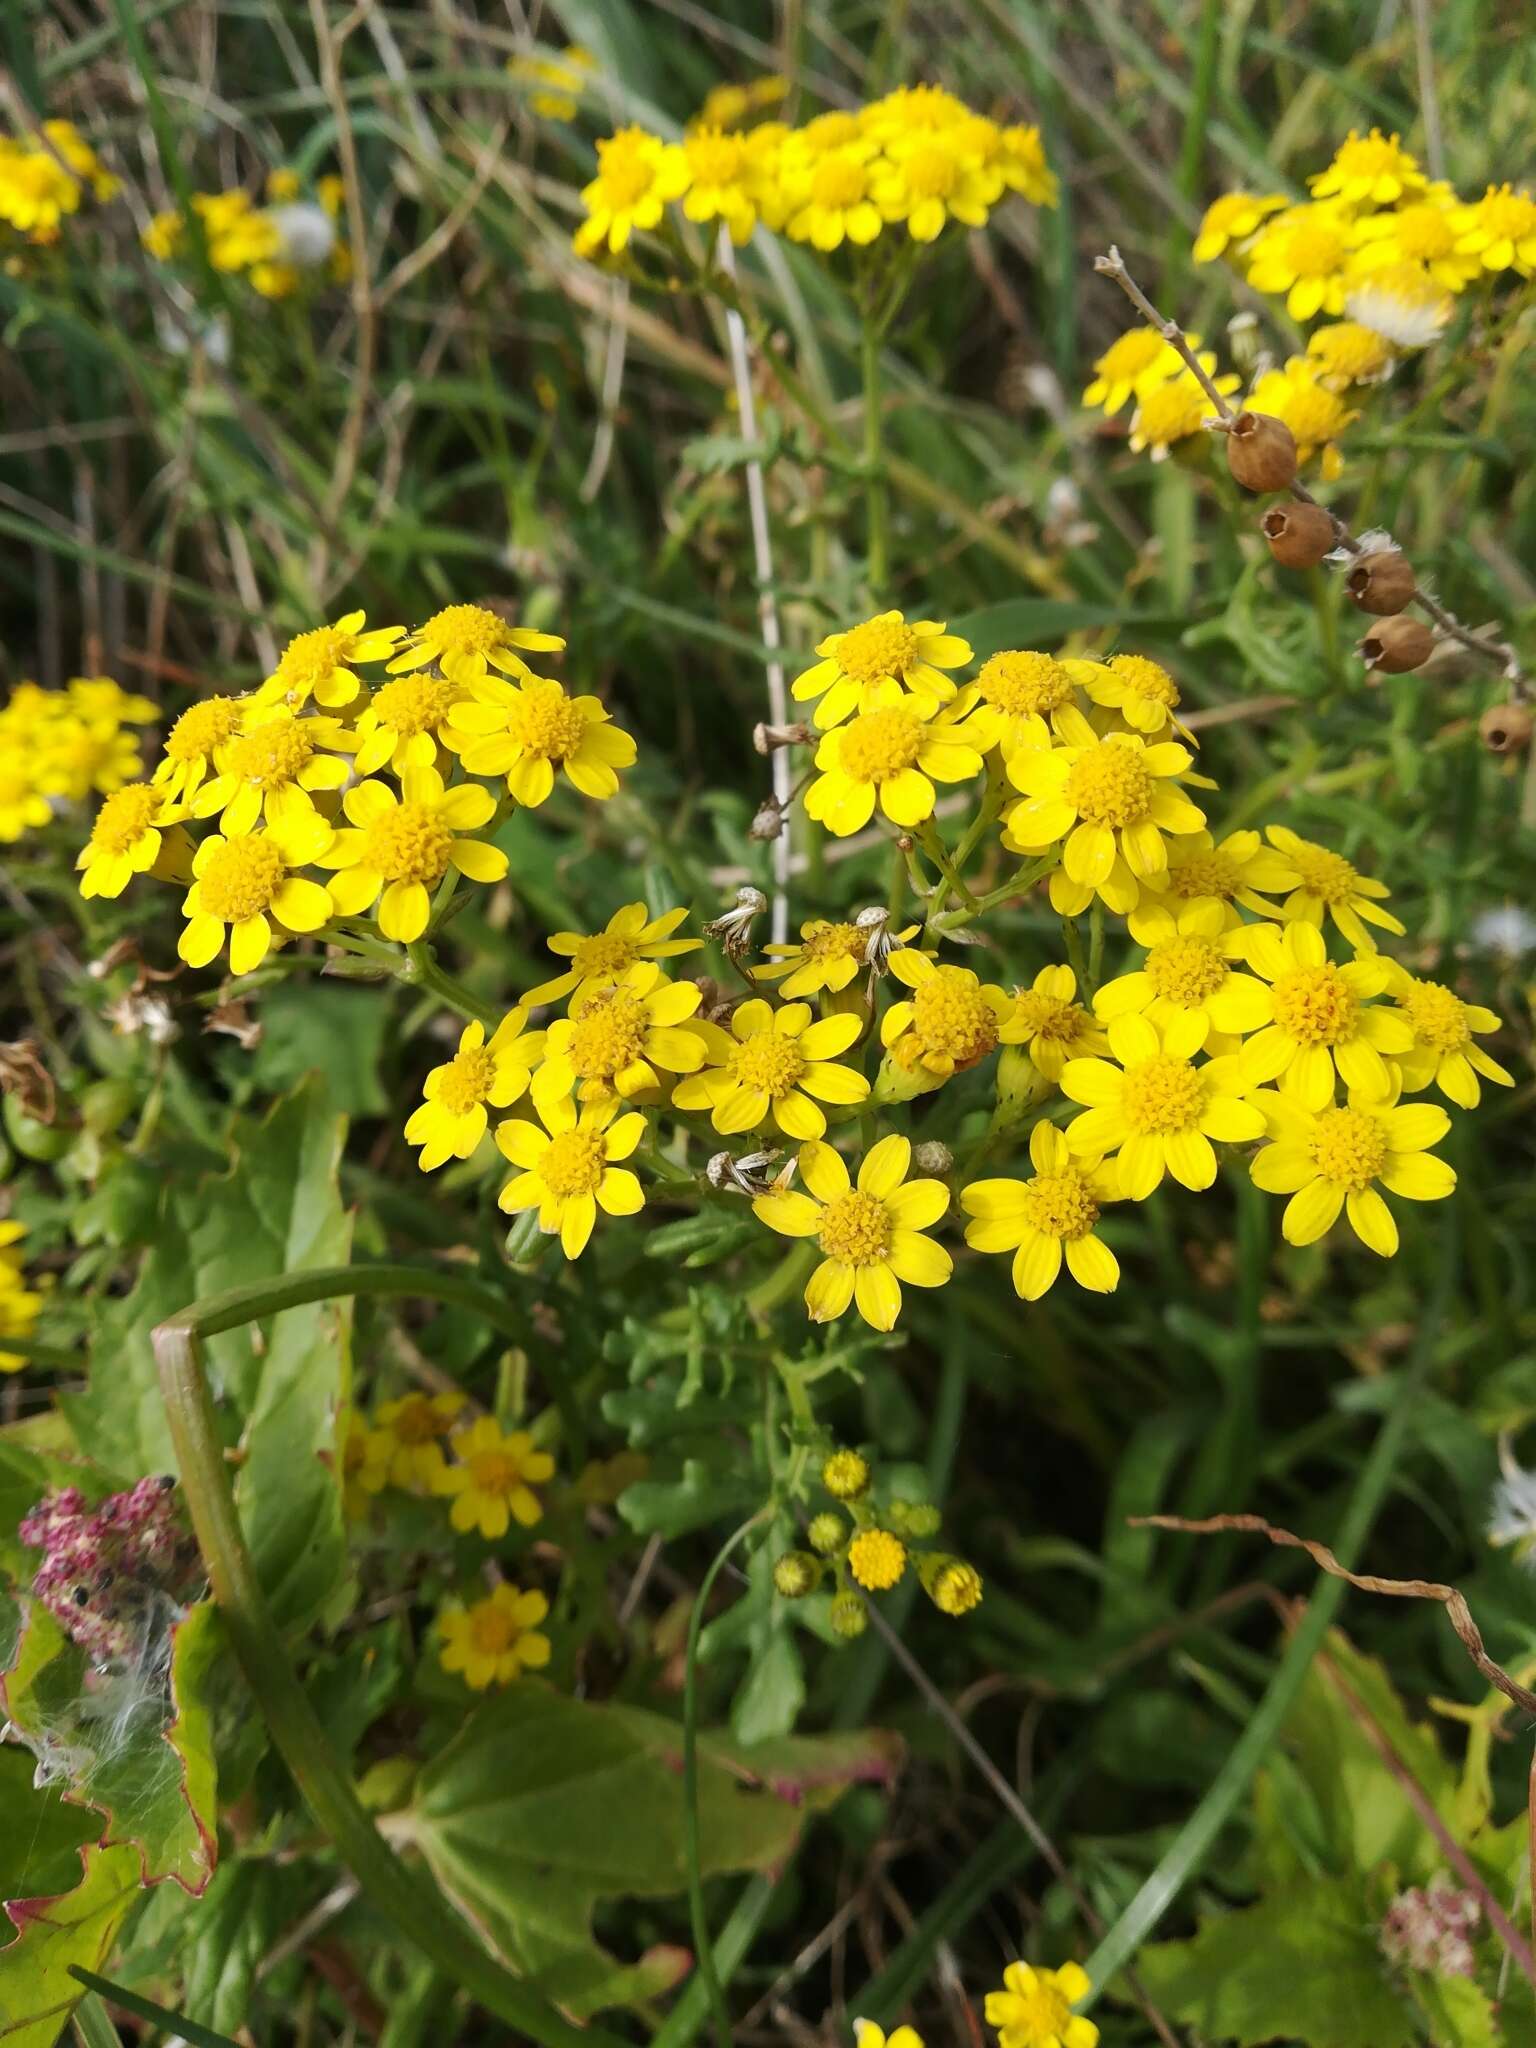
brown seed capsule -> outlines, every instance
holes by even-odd
[[[1231,423],[1226,437],[1229,470],[1238,483],[1253,492],[1273,492],[1287,488],[1296,476],[1298,461],[1295,439],[1285,423],[1272,415],[1244,410]]]
[[[1377,673],[1393,674],[1404,673],[1417,669],[1427,660],[1435,645],[1435,635],[1430,626],[1421,619],[1403,614],[1384,618],[1359,644],[1358,652],[1370,670]]]
[[[1396,547],[1362,553],[1355,560],[1347,576],[1345,587],[1350,600],[1363,611],[1378,615],[1393,615],[1402,612],[1415,595],[1416,586],[1414,573],[1405,555]]]
[[[1522,752],[1530,745],[1533,731],[1533,716],[1530,709],[1516,701],[1490,707],[1481,717],[1479,728],[1484,745],[1492,752],[1502,754]]]
[[[1263,516],[1259,526],[1278,565],[1293,569],[1304,569],[1317,566],[1335,545],[1335,524],[1332,515],[1319,506],[1297,501],[1270,508]]]

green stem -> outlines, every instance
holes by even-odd
[[[1007,881],[975,900],[974,908],[964,908],[946,913],[932,922],[928,930],[935,936],[940,936],[949,931],[967,925],[979,915],[1007,900],[1025,893],[1060,864],[1060,851],[1053,851],[1018,869]]]
[[[469,1020],[481,1022],[488,1031],[494,1031],[501,1020],[502,1011],[487,1003],[437,965],[432,949],[425,941],[418,940],[407,946],[407,965],[398,971],[402,979],[425,990]]]
[[[1075,918],[1063,916],[1061,924],[1066,953],[1076,978],[1079,995],[1086,1000],[1091,992],[1088,963],[1084,954],[1079,927]]]
[[[152,1337],[170,1428],[197,1540],[229,1637],[274,1742],[307,1805],[372,1904],[401,1934],[483,2006],[543,2048],[620,2048],[617,2038],[598,2029],[573,2027],[543,1996],[502,1968],[459,1918],[429,1877],[408,1867],[389,1847],[360,1801],[294,1669],[273,1619],[242,1533],[203,1359],[203,1339],[300,1303],[352,1295],[386,1293],[429,1295],[477,1307],[504,1328],[507,1306],[475,1282],[422,1267],[327,1268],[239,1288],[190,1306],[156,1328]]]
[[[1105,912],[1102,898],[1095,894],[1090,907],[1090,934],[1088,958],[1088,979],[1084,993],[1085,999],[1090,1002],[1100,986],[1105,938]]]
[[[794,1243],[769,1275],[746,1295],[746,1305],[751,1313],[760,1317],[767,1315],[791,1297],[808,1276],[817,1253],[814,1243],[802,1240]]]
[[[861,358],[863,390],[863,450],[867,520],[867,579],[875,604],[883,604],[888,571],[888,501],[882,439],[883,413],[880,365],[881,334],[871,314],[865,314],[862,333]]]

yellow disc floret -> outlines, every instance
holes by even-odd
[[[161,792],[150,785],[141,783],[129,785],[109,795],[102,804],[93,825],[91,839],[92,846],[111,855],[125,855],[157,821],[161,803]]]
[[[1364,1191],[1380,1174],[1387,1162],[1387,1135],[1381,1119],[1354,1108],[1332,1108],[1319,1113],[1310,1141],[1310,1150],[1318,1173],[1334,1184],[1356,1192]]]
[[[918,635],[900,616],[883,615],[869,620],[844,632],[838,639],[837,659],[845,674],[861,683],[873,683],[884,677],[903,678],[919,657]]]
[[[424,674],[416,674],[399,678],[384,685],[375,695],[371,707],[378,723],[405,737],[436,731],[446,721],[448,712],[459,696],[456,686],[446,679]]]
[[[539,1173],[550,1193],[557,1198],[595,1195],[602,1181],[606,1164],[605,1138],[602,1130],[578,1127],[556,1135],[540,1161]]]
[[[652,1021],[643,1001],[622,988],[596,992],[583,1003],[575,1019],[568,1050],[571,1067],[579,1080],[609,1081],[641,1058]]]
[[[829,1454],[823,1464],[821,1475],[823,1485],[834,1498],[845,1501],[857,1498],[868,1489],[872,1477],[867,1459],[854,1450],[839,1449]]]
[[[1301,967],[1280,976],[1273,985],[1274,1021],[1302,1046],[1332,1046],[1355,1036],[1360,1005],[1358,996],[1333,962]]]
[[[973,1064],[991,1052],[998,1042],[999,1020],[970,970],[942,966],[912,991],[913,1020],[910,1029],[913,1060],[932,1054],[946,1055],[957,1067]]]
[[[1007,650],[992,655],[982,667],[976,681],[983,701],[1012,716],[1034,715],[1045,716],[1073,698],[1073,679],[1061,662],[1044,653],[1022,650]]]
[[[855,1188],[834,1197],[822,1210],[817,1237],[824,1254],[856,1269],[883,1263],[890,1250],[893,1227],[889,1211],[884,1201]]]
[[[555,682],[527,685],[517,693],[516,702],[508,707],[506,730],[512,739],[528,751],[554,761],[564,761],[579,751],[590,725],[587,713]]]
[[[1217,940],[1198,934],[1182,934],[1152,946],[1144,965],[1158,996],[1182,1007],[1198,1007],[1222,987],[1231,969]]]
[[[1161,1053],[1127,1069],[1123,1095],[1124,1118],[1134,1131],[1143,1135],[1167,1135],[1195,1128],[1205,1105],[1205,1085],[1196,1069],[1188,1062]]]
[[[1180,693],[1173,679],[1161,665],[1146,657],[1134,654],[1123,654],[1112,657],[1107,666],[1123,682],[1127,694],[1151,704],[1172,708],[1180,702]]]
[[[208,915],[230,924],[237,924],[268,910],[286,875],[286,865],[279,847],[267,834],[259,833],[225,840],[207,862],[199,877],[202,908]]]
[[[850,1571],[859,1584],[871,1591],[888,1590],[899,1582],[905,1570],[908,1552],[900,1539],[889,1531],[873,1529],[860,1532],[849,1546],[848,1561]]]
[[[896,706],[859,715],[840,735],[839,760],[844,774],[857,782],[880,782],[894,777],[916,764],[923,742],[922,726],[916,716],[902,707]]]
[[[387,883],[402,882],[426,885],[438,882],[448,867],[453,834],[434,809],[425,803],[405,800],[382,813],[365,828],[365,842],[361,865],[381,875]]]
[[[1182,901],[1210,897],[1230,903],[1244,886],[1238,866],[1231,856],[1218,847],[1196,852],[1170,864],[1167,881],[1168,892]]]
[[[729,1056],[728,1066],[736,1081],[745,1088],[767,1093],[772,1100],[781,1100],[795,1089],[805,1072],[806,1059],[795,1041],[770,1029],[736,1045]]]
[[[486,1046],[462,1049],[439,1070],[435,1098],[450,1114],[461,1115],[486,1100],[497,1077],[495,1056]]]
[[[233,743],[228,758],[228,771],[237,781],[254,783],[264,789],[280,788],[292,782],[309,763],[315,751],[314,722],[306,719],[279,718],[259,726]]]
[[[1148,815],[1154,781],[1140,750],[1103,740],[1094,747],[1085,748],[1069,770],[1062,793],[1082,818],[1099,825],[1122,827],[1136,823]]]
[[[165,742],[166,759],[180,766],[208,758],[216,748],[230,739],[241,719],[243,707],[239,700],[226,697],[213,697],[190,707],[177,718]]]
[[[1444,985],[1426,981],[1413,981],[1403,988],[1398,998],[1418,1039],[1443,1054],[1459,1051],[1469,1043],[1470,1032],[1465,1005]]]
[[[1025,1183],[1022,1216],[1029,1226],[1047,1237],[1070,1242],[1083,1238],[1092,1230],[1100,1215],[1100,1206],[1084,1174],[1075,1166],[1069,1166],[1058,1172],[1037,1175]]]

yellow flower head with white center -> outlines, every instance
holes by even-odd
[[[1249,1085],[1235,1056],[1198,1064],[1170,1052],[1160,1034],[1144,1016],[1122,1015],[1107,1026],[1112,1059],[1071,1059],[1060,1078],[1063,1093],[1086,1108],[1066,1129],[1066,1140],[1074,1155],[1098,1158],[1114,1153],[1122,1196],[1142,1201],[1159,1186],[1166,1173],[1187,1187],[1197,1191],[1214,1184],[1217,1162],[1211,1141],[1246,1142],[1264,1134],[1264,1116],[1246,1097]]]
[[[908,1072],[918,1067],[942,1080],[977,1064],[998,1046],[1001,1029],[1013,1015],[1013,1000],[997,985],[981,983],[974,971],[954,965],[939,964],[926,953],[903,948],[890,954],[889,971],[912,991],[910,998],[894,1002],[881,1020],[881,1041],[897,1064]]]
[[[1043,1120],[1030,1133],[1030,1160],[1035,1172],[1026,1182],[1008,1177],[974,1182],[961,1190],[960,1205],[973,1220],[966,1226],[966,1244],[982,1253],[1013,1252],[1012,1281],[1021,1299],[1037,1300],[1055,1283],[1065,1259],[1067,1271],[1078,1284],[1093,1293],[1113,1292],[1121,1274],[1116,1258],[1094,1231],[1103,1206],[1119,1195],[1118,1175],[1096,1158],[1075,1158],[1060,1129]]]
[[[1325,170],[1309,179],[1309,188],[1318,199],[1334,198],[1349,206],[1384,207],[1423,191],[1428,182],[1415,159],[1401,147],[1399,135],[1384,136],[1374,127],[1366,137],[1352,129]]]
[[[525,1093],[531,1073],[543,1056],[546,1035],[543,1031],[525,1032],[527,1012],[519,1007],[505,1016],[487,1042],[484,1024],[474,1020],[463,1028],[454,1057],[429,1072],[424,1087],[424,1100],[408,1120],[404,1132],[407,1143],[422,1148],[417,1162],[422,1171],[431,1172],[451,1158],[469,1159],[488,1129],[488,1108],[508,1108]]]
[[[513,1118],[497,1126],[497,1147],[520,1172],[501,1189],[497,1203],[508,1214],[537,1209],[540,1231],[558,1235],[565,1258],[575,1260],[585,1249],[600,1209],[609,1215],[635,1215],[643,1206],[642,1188],[635,1174],[618,1163],[632,1155],[645,1133],[645,1118],[637,1111],[616,1115],[620,1098],[614,1096],[577,1108],[567,1097],[534,1100],[544,1127]]]
[[[429,1395],[419,1390],[380,1405],[374,1417],[374,1434],[379,1441],[375,1455],[384,1459],[387,1483],[405,1491],[432,1492],[445,1463],[442,1448],[465,1404],[466,1396],[455,1388]]]
[[[265,958],[277,933],[300,934],[321,930],[335,915],[329,890],[295,871],[324,857],[333,837],[330,826],[315,814],[298,814],[266,829],[228,836],[214,834],[199,843],[192,862],[194,881],[182,905],[188,920],[178,943],[178,955],[191,966],[204,967],[219,953],[228,937],[230,971],[236,975],[252,972]]]
[[[825,254],[837,249],[846,240],[862,246],[875,241],[885,222],[873,196],[878,145],[870,138],[861,138],[826,152],[786,148],[781,162],[784,231],[795,241],[807,242]]]
[[[1240,904],[1264,918],[1273,919],[1280,914],[1268,896],[1295,888],[1295,874],[1280,855],[1264,845],[1258,832],[1247,828],[1227,835],[1218,844],[1205,829],[1169,843],[1169,865],[1163,873],[1143,879],[1140,903],[1129,916],[1131,935],[1144,946],[1162,929],[1158,913],[1165,900],[1175,913],[1183,906],[1210,899],[1223,906],[1227,928],[1241,924],[1235,906]]]
[[[1349,320],[1370,329],[1399,350],[1416,350],[1430,347],[1447,325],[1454,309],[1454,297],[1418,261],[1356,267],[1345,303]]]
[[[1175,715],[1182,698],[1176,681],[1159,663],[1138,654],[1116,654],[1105,663],[1085,662],[1074,664],[1074,673],[1080,675],[1089,698],[1099,705],[1116,710],[1127,727],[1149,738],[1165,736],[1173,729],[1193,745],[1192,738]]]
[[[1507,183],[1497,187],[1490,185],[1482,198],[1457,211],[1458,250],[1476,257],[1484,271],[1496,272],[1512,269],[1524,277],[1536,273],[1536,200],[1524,189],[1516,190]]]
[[[1303,465],[1318,456],[1321,475],[1326,481],[1338,476],[1343,464],[1336,442],[1349,424],[1359,417],[1358,410],[1348,407],[1339,393],[1322,380],[1317,364],[1307,357],[1292,357],[1283,368],[1266,371],[1255,383],[1248,402],[1253,409],[1279,419],[1289,428],[1295,440],[1298,460]]]
[[[771,962],[753,970],[758,981],[784,977],[779,994],[787,998],[801,998],[822,993],[835,994],[847,989],[867,962],[870,940],[877,932],[900,944],[917,935],[915,925],[892,934],[886,922],[864,924],[813,919],[802,924],[799,942],[769,943],[764,949]]]
[[[1057,713],[1058,745],[1017,753],[1008,763],[1009,778],[1024,796],[1006,815],[1006,844],[1028,853],[1039,853],[1063,841],[1063,875],[1080,890],[1102,894],[1112,910],[1126,911],[1125,880],[1160,874],[1168,865],[1167,835],[1197,832],[1206,820],[1176,785],[1192,764],[1188,748],[1169,740],[1148,745],[1138,734],[1112,733],[1101,737],[1075,707]]]
[[[1289,890],[1281,909],[1286,920],[1302,920],[1321,928],[1329,917],[1347,941],[1360,951],[1376,951],[1376,942],[1366,923],[1402,937],[1405,928],[1400,920],[1380,906],[1390,892],[1380,881],[1361,875],[1347,859],[1328,849],[1306,840],[1287,827],[1270,826],[1266,835],[1284,866],[1283,878],[1259,885],[1270,891]]]
[[[1155,328],[1134,327],[1121,334],[1094,363],[1095,376],[1083,392],[1083,403],[1113,416],[1134,398],[1139,400],[1185,371],[1183,357]],[[1189,336],[1192,347],[1198,347],[1198,336]],[[1214,356],[1207,367],[1214,368]]]
[[[395,626],[365,630],[365,613],[355,610],[333,624],[299,634],[287,644],[273,672],[257,693],[259,703],[284,702],[297,711],[311,700],[330,710],[352,703],[363,686],[354,667],[385,659],[393,652],[405,629]]]
[[[904,2024],[888,2034],[874,2022],[857,2017],[853,2022],[854,2034],[854,2048],[926,2048],[923,2039],[913,2027]]]
[[[931,817],[936,803],[935,782],[961,782],[980,775],[988,733],[981,723],[965,716],[965,698],[925,716],[927,700],[906,696],[894,682],[877,685],[869,709],[823,735],[814,758],[819,773],[805,793],[805,812],[837,836],[848,836],[865,826],[877,808],[897,826],[912,827]]]
[[[1319,382],[1334,392],[1379,383],[1389,375],[1397,358],[1386,338],[1358,321],[1346,320],[1318,328],[1309,336],[1306,354]]]
[[[456,604],[437,612],[406,636],[401,647],[387,665],[390,675],[411,673],[434,664],[446,678],[466,688],[484,682],[492,670],[523,680],[533,680],[533,672],[523,657],[523,652],[559,652],[567,643],[558,636],[512,625],[494,611],[475,604]]]
[[[447,677],[422,671],[401,676],[378,688],[356,720],[357,747],[355,769],[359,776],[369,776],[388,765],[398,776],[411,768],[438,766],[440,741],[444,740],[451,710],[464,699],[464,688]]]
[[[75,860],[81,875],[80,891],[83,898],[117,897],[135,874],[152,871],[171,879],[190,856],[190,841],[178,822],[187,814],[157,785],[139,782],[130,783],[106,797],[96,816],[89,840]]]
[[[454,1461],[437,1467],[431,1481],[433,1493],[453,1499],[449,1520],[460,1533],[476,1529],[489,1542],[504,1537],[512,1521],[527,1529],[542,1518],[543,1504],[536,1490],[554,1475],[554,1458],[536,1447],[530,1434],[522,1429],[505,1434],[493,1418],[483,1416],[451,1436]]]
[[[985,723],[992,736],[990,744],[999,750],[1005,759],[1027,747],[1044,747],[1050,745],[1056,712],[1064,706],[1077,706],[1077,690],[1095,664],[1052,656],[1038,651],[1008,649],[993,654],[982,665],[974,686],[979,703],[976,722]]]
[[[354,785],[342,799],[348,827],[337,831],[319,864],[339,870],[329,887],[338,915],[356,918],[378,903],[378,925],[383,936],[406,944],[421,938],[431,912],[431,893],[452,866],[471,880],[488,884],[505,877],[509,861],[502,850],[466,835],[487,823],[496,809],[492,795],[477,785],[460,785],[448,790],[434,768],[407,770],[399,797],[381,781],[369,780]]]
[[[925,711],[954,698],[957,686],[943,671],[956,668],[971,660],[972,648],[961,637],[948,634],[942,621],[920,620],[908,623],[900,611],[888,611],[820,641],[816,650],[821,659],[793,681],[792,694],[800,702],[820,698],[813,718],[820,729],[838,725],[856,712],[869,712],[892,684],[926,702]]]
[[[349,765],[342,757],[355,743],[338,719],[320,715],[295,717],[285,704],[273,703],[252,708],[244,731],[224,749],[219,773],[202,784],[191,805],[193,815],[201,818],[219,812],[221,828],[231,834],[250,832],[265,817],[270,825],[303,815],[315,816],[314,792],[337,792],[349,778]]]
[[[603,930],[590,934],[558,932],[547,941],[547,950],[570,961],[568,970],[528,991],[521,1001],[529,1008],[571,996],[573,1007],[587,995],[618,981],[637,963],[679,956],[701,948],[702,939],[672,937],[689,913],[683,908],[674,908],[651,920],[643,903],[633,901],[612,914]]]
[[[681,145],[690,177],[682,208],[687,218],[702,225],[717,219],[727,228],[734,243],[744,245],[751,237],[758,213],[752,195],[751,155],[747,139],[715,127],[692,127]]]
[[[591,255],[601,250],[617,255],[624,250],[636,230],[649,231],[660,225],[666,204],[681,197],[690,183],[690,164],[684,150],[633,124],[597,142],[598,173],[580,192],[588,217],[577,230],[572,243],[578,255]]]
[[[1293,1096],[1278,1095],[1264,1101],[1271,1142],[1255,1155],[1250,1169],[1254,1183],[1267,1192],[1290,1195],[1281,1225],[1286,1241],[1299,1245],[1313,1242],[1329,1230],[1343,1208],[1360,1242],[1382,1256],[1393,1256],[1399,1244],[1397,1225],[1378,1187],[1410,1200],[1443,1200],[1457,1185],[1454,1170],[1428,1150],[1446,1134],[1450,1121],[1446,1112],[1425,1102],[1399,1106],[1392,1096],[1374,1099],[1352,1096],[1344,1108],[1329,1100],[1319,1108],[1308,1107]]]
[[[984,2011],[988,2024],[998,2030],[1000,2048],[1096,2048],[1101,2034],[1095,2023],[1072,2013],[1072,2006],[1083,1999],[1091,1989],[1089,1977],[1079,1965],[1070,1962],[1053,1971],[1016,1961],[1004,1970],[1004,1989],[986,1994]]]
[[[885,221],[905,223],[910,239],[922,243],[934,241],[951,218],[972,228],[985,225],[989,209],[1000,193],[1002,179],[989,173],[985,163],[963,145],[963,130],[956,128],[928,134],[910,134],[887,142],[887,155],[876,166],[870,194]]]
[[[880,1140],[866,1155],[853,1185],[841,1156],[819,1140],[801,1147],[798,1163],[806,1192],[781,1190],[756,1198],[752,1207],[762,1221],[783,1235],[816,1239],[824,1258],[807,1283],[805,1301],[811,1320],[819,1323],[837,1318],[854,1302],[866,1323],[881,1331],[893,1328],[901,1309],[901,1283],[930,1287],[942,1286],[954,1269],[949,1252],[921,1233],[943,1216],[949,1205],[949,1190],[937,1179],[906,1180],[912,1149],[906,1137],[892,1134]]]
[[[1356,226],[1355,272],[1366,277],[1375,269],[1405,264],[1421,267],[1440,288],[1453,294],[1462,292],[1481,272],[1481,255],[1463,245],[1466,212],[1448,186],[1435,186],[1418,202],[1363,218]]]
[[[707,1023],[694,1026],[706,1048],[707,1067],[676,1082],[671,1099],[680,1110],[709,1110],[713,1128],[724,1135],[756,1129],[768,1122],[796,1142],[820,1138],[827,1128],[821,1101],[842,1105],[861,1103],[870,1092],[866,1077],[836,1062],[860,1037],[864,1022],[858,1014],[837,1014],[815,1021],[809,1004],[790,1003],[775,1011],[765,1000],[753,999],[736,1006],[728,1031]]]
[[[1474,1109],[1481,1100],[1480,1075],[1502,1086],[1514,1086],[1514,1077],[1473,1041],[1473,1033],[1486,1034],[1501,1028],[1497,1013],[1483,1006],[1466,1002],[1441,983],[1413,976],[1395,962],[1389,963],[1389,991],[1414,1033],[1411,1050],[1395,1056],[1405,1090],[1415,1093],[1432,1085],[1459,1107]]]
[[[640,961],[615,982],[596,987],[572,1004],[570,1014],[548,1027],[544,1062],[534,1080],[534,1094],[541,1107],[551,1097],[565,1098],[575,1087],[584,1103],[654,1094],[660,1087],[659,1073],[684,1074],[696,1072],[705,1061],[705,1040],[699,1028],[683,1028],[699,1007],[703,994],[696,982],[668,982],[654,962]]]
[[[638,753],[633,737],[610,722],[610,714],[595,695],[569,696],[558,682],[533,677],[520,685],[489,678],[476,685],[471,699],[454,707],[446,737],[471,774],[505,777],[508,791],[518,803],[531,808],[542,804],[553,790],[557,768],[580,793],[596,800],[609,799],[619,791],[619,770],[632,766]]]
[[[189,801],[213,766],[224,767],[230,741],[240,732],[246,711],[244,700],[216,695],[191,706],[177,717],[167,736],[162,759],[152,778],[173,799]]]
[[[1215,417],[1215,408],[1205,388],[1189,369],[1183,367],[1175,376],[1159,382],[1140,397],[1131,420],[1128,445],[1133,453],[1150,450],[1154,461],[1165,460],[1170,450],[1181,442],[1204,433],[1206,420]],[[1236,391],[1240,380],[1234,373],[1215,374],[1215,356],[1206,350],[1197,358],[1223,397]]]
[[[1188,1058],[1203,1049],[1215,1056],[1236,1052],[1240,1038],[1271,1023],[1273,1012],[1268,988],[1252,976],[1238,971],[1233,963],[1245,959],[1246,936],[1252,927],[1229,928],[1222,905],[1209,897],[1173,907],[1148,907],[1138,917],[1138,940],[1148,951],[1142,967],[1103,984],[1095,994],[1094,1009],[1104,1023],[1122,1015],[1145,1015],[1158,1030],[1168,1053]]]
[[[438,1661],[446,1672],[462,1674],[467,1685],[476,1692],[513,1684],[525,1670],[543,1670],[552,1656],[549,1639],[538,1629],[549,1613],[547,1597],[538,1590],[523,1590],[503,1580],[486,1597],[467,1606],[449,1605],[439,1615],[437,1627],[441,1642]]]
[[[1251,1086],[1279,1079],[1282,1091],[1317,1110],[1335,1095],[1335,1069],[1344,1087],[1375,1097],[1387,1095],[1394,1081],[1386,1060],[1409,1052],[1414,1039],[1410,1024],[1396,1011],[1371,1004],[1370,999],[1382,993],[1389,980],[1389,965],[1374,953],[1340,966],[1329,960],[1321,930],[1303,920],[1284,925],[1248,926],[1241,935],[1244,957],[1270,987],[1271,1020],[1243,1047],[1240,1065]]]
[[[1092,1012],[1076,1000],[1077,987],[1074,971],[1066,965],[1050,965],[1038,971],[1030,987],[1015,990],[1011,1011],[1000,1027],[999,1040],[1005,1046],[1023,1046],[1033,1067],[1046,1081],[1057,1082],[1068,1058],[1096,1056],[1108,1051],[1108,1039]]]
[[[1258,195],[1236,192],[1220,197],[1205,210],[1193,246],[1193,261],[1201,264],[1215,261],[1230,249],[1234,250],[1256,232],[1269,215],[1284,208],[1287,202],[1281,194]]]
[[[1350,217],[1337,205],[1319,204],[1293,207],[1264,224],[1247,255],[1248,281],[1256,290],[1273,295],[1284,295],[1287,310],[1296,321],[1307,321],[1322,313],[1335,316],[1344,310],[1346,279],[1355,245]]]

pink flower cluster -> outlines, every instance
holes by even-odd
[[[1441,1871],[1426,1888],[1407,1888],[1394,1899],[1381,1926],[1381,1946],[1389,1959],[1405,1961],[1410,1967],[1449,1976],[1472,1977],[1475,1960],[1470,1938],[1481,1919],[1481,1904],[1474,1893],[1457,1887],[1447,1873]]]
[[[196,1590],[202,1574],[195,1543],[176,1517],[172,1497],[175,1479],[149,1477],[91,1507],[80,1490],[71,1486],[50,1494],[20,1522],[21,1541],[44,1552],[31,1591],[96,1665],[130,1660],[151,1614],[166,1599],[178,1604]]]

